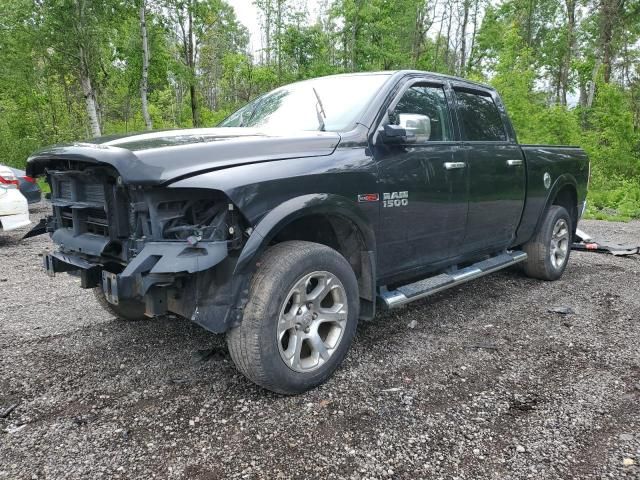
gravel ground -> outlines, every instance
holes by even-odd
[[[169,317],[127,324],[99,309],[90,292],[80,289],[75,279],[64,274],[50,280],[41,269],[41,252],[52,247],[46,236],[19,242],[22,232],[0,235],[0,426],[0,479],[35,478],[316,478],[543,479],[640,478],[640,256],[625,258],[576,251],[562,281],[548,283],[527,279],[516,270],[502,272],[443,293],[362,325],[346,363],[326,385],[298,397],[282,397],[257,388],[237,373],[228,355],[223,338],[209,333],[187,321]],[[598,238],[629,242],[640,239],[640,222],[626,224],[585,221],[580,226]],[[570,307],[575,313],[564,315],[548,311],[553,307]]]

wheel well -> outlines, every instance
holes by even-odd
[[[331,215],[313,214],[297,219],[283,227],[272,239],[272,244],[293,240],[301,240],[313,242],[325,245],[339,252],[349,263],[353,269],[357,279],[361,298],[373,304],[375,300],[375,282],[373,272],[372,258],[369,254],[365,239],[356,224],[349,219],[341,216]],[[360,313],[366,317],[366,309]]]
[[[562,206],[567,210],[571,217],[573,226],[574,234],[577,227],[578,216],[577,193],[574,187],[570,185],[566,185],[558,191],[552,203],[554,205]]]

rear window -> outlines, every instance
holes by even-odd
[[[490,95],[456,90],[456,94],[458,109],[463,129],[464,140],[473,141],[506,141],[507,139],[502,119],[499,110]]]

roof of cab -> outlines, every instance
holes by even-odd
[[[392,77],[415,76],[425,75],[431,77],[482,88],[491,91],[496,91],[493,87],[489,85],[455,76],[434,72],[404,69],[406,70],[373,71],[367,72],[354,72],[331,75],[329,77],[361,76],[372,75],[387,75]]]
[[[415,70],[398,70],[391,73],[403,76],[423,75],[435,78],[438,78],[461,84],[466,84],[470,86],[480,87],[481,88],[492,91],[495,91],[495,88],[489,85],[482,83],[450,75],[434,72]]]

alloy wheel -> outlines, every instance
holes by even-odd
[[[556,221],[552,231],[550,251],[550,257],[551,263],[554,269],[558,270],[562,268],[567,258],[570,246],[569,244],[570,232],[568,225],[565,219],[561,218]]]
[[[339,279],[330,272],[319,271],[307,274],[298,280],[288,294],[280,311],[277,330],[277,338],[280,355],[285,364],[294,371],[306,373],[316,370],[326,363],[336,351],[342,339],[348,316],[348,307],[346,291]]]

